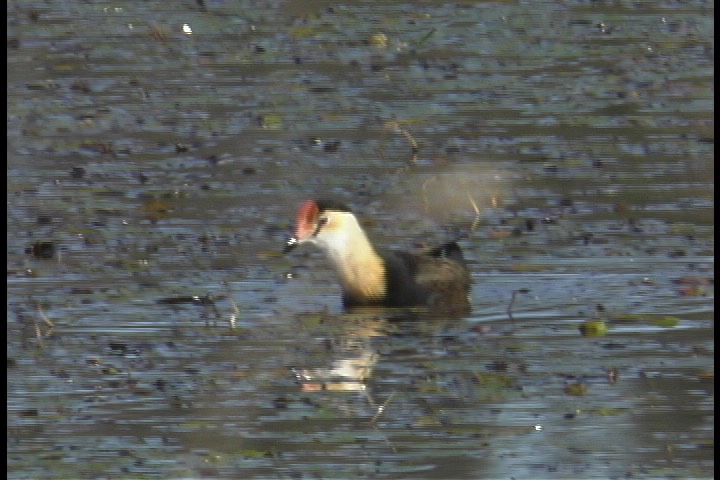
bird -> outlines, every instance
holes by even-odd
[[[471,284],[471,276],[460,246],[454,241],[416,252],[379,248],[371,241],[353,211],[342,203],[332,200],[318,199],[304,201],[297,210],[294,232],[285,245],[283,252],[288,253],[303,244],[313,244],[325,254],[336,271],[342,291],[342,303],[345,308],[372,306],[391,307],[423,307],[468,310]]]

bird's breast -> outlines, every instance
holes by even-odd
[[[360,257],[356,256],[348,256],[337,261],[336,266],[345,298],[352,299],[354,303],[376,303],[381,301],[385,298],[387,289],[386,278],[386,270],[381,258],[377,254],[371,253]]]

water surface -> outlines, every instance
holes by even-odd
[[[300,2],[90,3],[65,1],[8,7],[8,238],[8,478],[491,478],[714,478],[714,238],[713,3],[389,2]],[[333,196],[353,206],[376,242],[401,248],[459,237],[473,271],[472,313],[458,316],[399,310],[342,311],[337,287],[324,259],[309,248],[281,257],[298,202],[321,194]]]

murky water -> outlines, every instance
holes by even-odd
[[[282,2],[102,3],[8,4],[8,478],[483,478],[714,478],[714,239],[713,4],[709,2],[523,3]],[[279,256],[298,203],[321,194],[338,197],[355,208],[378,243],[402,247],[465,235],[462,245],[473,268],[473,313],[455,318],[417,311],[341,311],[337,286],[322,257],[309,249]]]

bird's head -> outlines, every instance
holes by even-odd
[[[307,200],[300,205],[297,213],[294,234],[288,241],[284,249],[285,254],[299,245],[305,243],[312,243],[324,250],[341,250],[346,245],[349,238],[360,228],[356,218],[350,209],[344,205],[336,202],[324,200]]]

